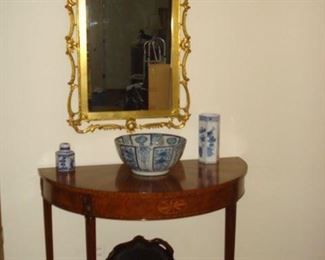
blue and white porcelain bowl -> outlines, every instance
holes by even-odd
[[[143,176],[157,176],[166,174],[169,170],[182,156],[186,143],[186,139],[180,136],[168,134],[154,133],[148,133],[146,134],[133,134],[120,136],[115,139],[115,144],[120,157],[125,164],[129,166],[133,173]]]

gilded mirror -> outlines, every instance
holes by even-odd
[[[129,133],[137,129],[166,127],[171,128],[182,128],[190,116],[189,111],[190,100],[186,67],[187,58],[190,52],[190,37],[186,28],[186,18],[189,7],[187,0],[182,1],[176,0],[68,0],[66,7],[70,18],[70,29],[66,37],[67,53],[72,66],[68,104],[69,124],[79,133],[93,132],[98,129],[126,129]]]

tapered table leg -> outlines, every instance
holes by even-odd
[[[235,246],[236,216],[236,203],[234,204],[229,206],[225,208],[226,214],[225,234],[225,260],[234,260],[235,252]]]
[[[46,260],[53,260],[53,240],[52,221],[52,208],[50,203],[43,199],[43,209],[44,223],[46,250]]]
[[[96,218],[92,216],[85,216],[86,224],[86,240],[87,256],[87,260],[96,260]]]

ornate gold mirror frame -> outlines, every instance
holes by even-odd
[[[67,107],[69,117],[67,121],[78,133],[84,133],[93,132],[98,129],[107,130],[114,129],[125,130],[132,132],[138,129],[148,129],[165,127],[179,129],[185,125],[190,116],[189,110],[190,102],[190,97],[188,87],[189,78],[187,77],[186,64],[188,56],[191,51],[190,46],[190,37],[187,31],[186,24],[187,13],[190,8],[187,0],[172,0],[172,19],[171,23],[172,27],[172,72],[174,80],[173,85],[177,84],[176,93],[173,94],[173,107],[169,110],[150,110],[95,112],[90,112],[85,99],[87,96],[87,61],[86,28],[86,7],[85,0],[67,0],[66,8],[68,12],[70,20],[70,25],[68,33],[66,37],[66,52],[71,63],[71,78],[68,84],[70,87],[68,98]],[[107,120],[124,120],[120,123],[113,123]],[[161,118],[160,121],[156,122],[157,118]],[[182,95],[182,103],[180,100]],[[173,86],[174,91],[176,86]]]

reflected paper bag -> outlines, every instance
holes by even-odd
[[[149,109],[158,110],[164,110],[172,108],[172,92],[171,71],[170,64],[149,64],[148,69],[148,91],[149,105]]]

